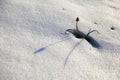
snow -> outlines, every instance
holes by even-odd
[[[120,80],[120,21],[120,0],[59,0],[4,0],[0,0],[0,80]],[[100,45],[100,48],[94,47],[87,41],[84,39],[79,39],[75,38],[72,34],[65,31],[68,29],[75,29],[75,21],[76,17],[80,17],[79,29],[86,34],[88,33],[90,29],[99,31],[99,33],[91,33],[90,36],[94,38]],[[115,30],[111,30],[111,26],[115,28]]]

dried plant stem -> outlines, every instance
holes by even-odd
[[[78,27],[78,22],[76,22],[76,29],[79,34],[80,31]]]
[[[100,33],[96,30],[92,30],[92,32],[90,29],[89,31],[85,37],[86,38],[93,32],[97,32]]]

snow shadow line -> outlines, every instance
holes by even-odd
[[[67,56],[64,62],[64,67],[65,67],[67,63],[70,56],[75,49],[84,39],[81,40],[81,41],[75,44],[75,45],[71,50]]]
[[[70,39],[72,37],[67,36],[69,37],[65,37],[61,39],[63,40],[58,41],[48,45],[48,46],[43,47],[35,51],[34,54],[36,54],[46,50],[47,48],[55,45],[62,42]]]

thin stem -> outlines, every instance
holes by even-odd
[[[76,28],[77,32],[80,32],[78,26],[78,22],[76,22]]]
[[[96,32],[100,33],[96,30],[91,30],[93,31],[89,31],[85,37],[86,39],[92,32]]]

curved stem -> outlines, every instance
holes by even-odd
[[[86,39],[92,32],[96,32],[100,33],[96,30],[91,30],[93,31],[89,31],[85,37]]]

